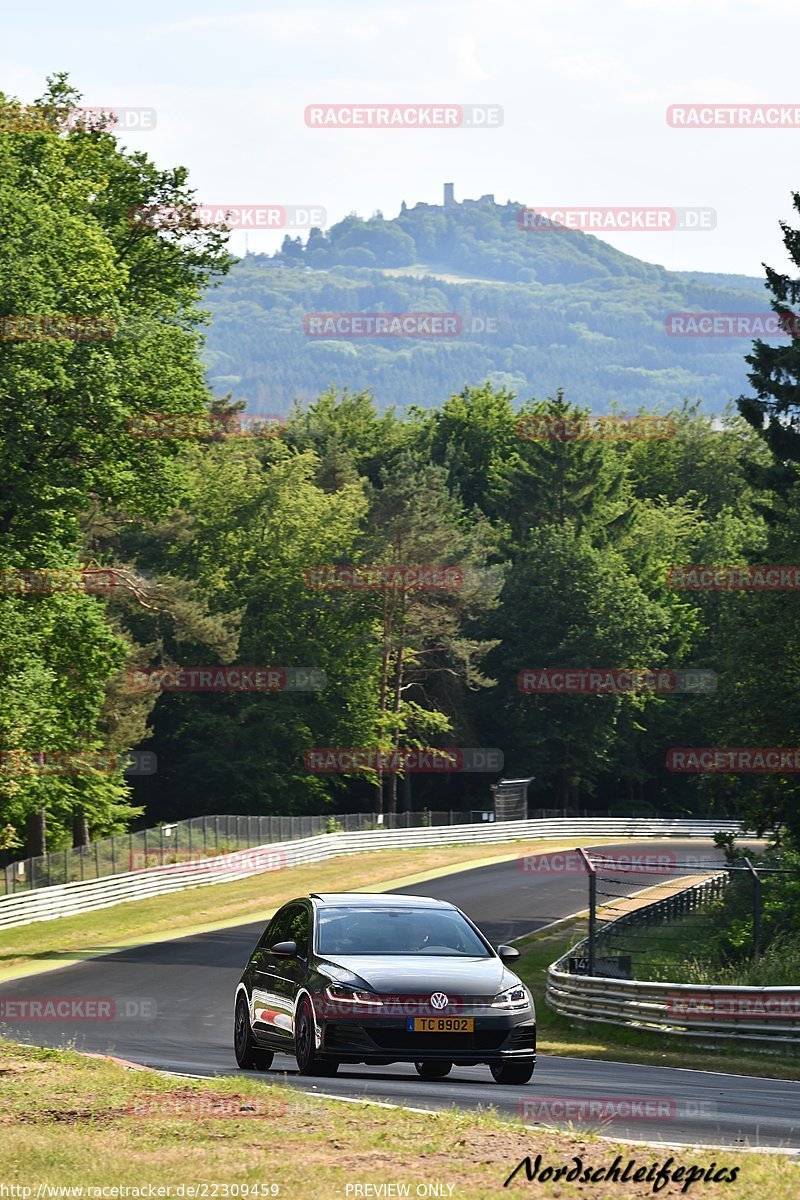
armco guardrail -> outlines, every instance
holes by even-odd
[[[0,897],[33,889],[101,878],[145,868],[246,850],[278,842],[297,840],[329,832],[333,829],[354,832],[376,828],[375,814],[362,812],[296,816],[270,814],[252,815],[209,815],[177,821],[96,840],[86,845],[59,850],[10,863],[0,870]],[[384,815],[384,824],[389,828],[408,828],[469,823],[485,818],[478,812],[424,810]],[[542,810],[529,814],[541,818],[563,816],[563,812]]]
[[[632,980],[573,974],[564,967],[570,957],[580,957],[587,943],[583,940],[547,969],[546,1003],[557,1013],[581,1021],[598,1022],[684,1036],[800,1045],[800,988],[710,985]],[[598,940],[622,925],[692,910],[705,899],[718,894],[726,873],[719,873],[700,883],[610,922],[600,934]]]
[[[712,837],[715,831],[741,832],[737,821],[696,821],[684,819],[562,818],[405,829],[326,834],[197,861],[160,866],[84,882],[56,885],[0,899],[0,929],[113,906],[123,902],[246,877],[289,866],[322,861],[341,855],[373,850],[477,843],[503,843],[523,839],[541,839]]]

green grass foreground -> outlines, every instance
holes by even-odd
[[[203,1081],[176,1078],[66,1051],[38,1050],[0,1041],[0,1175],[4,1184],[30,1188],[34,1198],[39,1187],[207,1187],[207,1197],[279,1196],[284,1200],[358,1200],[354,1185],[408,1184],[407,1196],[423,1195],[416,1188],[437,1183],[441,1190],[430,1194],[462,1200],[488,1200],[501,1194],[568,1198],[591,1195],[592,1200],[653,1196],[652,1182],[527,1182],[523,1168],[504,1192],[503,1183],[526,1156],[542,1156],[541,1166],[573,1166],[573,1156],[579,1156],[584,1170],[609,1167],[617,1154],[641,1168],[672,1159],[670,1170],[693,1165],[738,1171],[733,1184],[695,1182],[685,1193],[681,1182],[668,1183],[658,1194],[670,1198],[677,1196],[748,1198],[767,1195],[772,1200],[795,1200],[800,1184],[798,1166],[783,1156],[694,1148],[675,1150],[617,1144],[591,1134],[525,1129],[520,1121],[502,1119],[492,1112],[421,1112],[331,1101],[247,1075]],[[359,1196],[380,1196],[374,1189]]]

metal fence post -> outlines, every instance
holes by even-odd
[[[596,899],[597,893],[596,870],[589,856],[583,848],[577,848],[577,852],[581,855],[589,877],[589,914],[588,947],[589,975],[594,977],[595,971],[596,920]]]
[[[753,963],[757,965],[760,959],[761,947],[761,895],[762,883],[757,871],[748,858],[744,856],[743,860],[753,879],[754,894],[753,899]]]

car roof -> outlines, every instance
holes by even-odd
[[[310,900],[319,906],[334,905],[339,907],[432,908],[453,908],[453,904],[430,897],[389,893],[369,893],[342,892],[338,893],[310,893]]]

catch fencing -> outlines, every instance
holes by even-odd
[[[647,889],[661,893],[647,904],[630,900],[630,877],[627,898],[621,886],[612,889],[610,882],[622,883],[599,857],[591,856],[596,883],[589,890],[607,906],[596,908],[590,898],[589,935],[548,968],[546,1002],[558,1014],[583,1022],[599,1022],[694,1038],[800,1045],[800,987],[754,987],[708,983],[664,982],[641,978],[663,950],[680,938],[687,958],[719,924],[719,906],[714,903],[729,895],[742,913],[747,911],[746,883],[752,880],[755,927],[752,958],[758,961],[761,881],[751,866],[721,870],[716,864],[683,864],[698,874],[705,868],[707,876],[675,891],[677,880]]]
[[[340,831],[349,833],[380,829],[406,829],[491,822],[496,818],[493,810],[427,810],[385,814],[380,825],[372,812],[311,815],[212,815],[182,820],[94,841],[86,845],[19,860],[0,869],[0,897],[38,888],[103,878],[136,870],[250,849],[255,847]],[[528,814],[531,819],[547,819],[567,816],[562,810],[538,808]]]
[[[0,898],[0,929],[108,907],[129,901],[205,885],[239,879],[283,868],[366,851],[466,844],[501,844],[517,840],[558,839],[712,838],[716,831],[741,833],[738,822],[679,819],[581,818],[559,818],[504,822],[482,822],[390,830],[384,827],[360,832],[337,832],[255,847],[193,861],[180,861],[83,881],[50,886]]]

